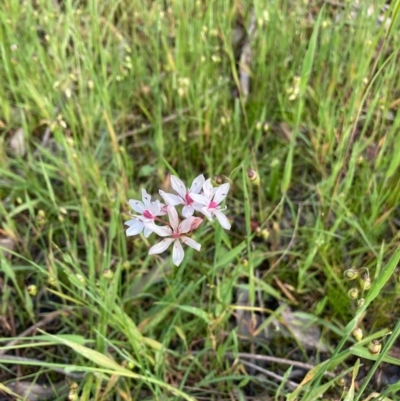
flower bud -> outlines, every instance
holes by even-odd
[[[79,386],[78,383],[74,382],[71,382],[69,385],[70,390],[74,391],[78,390]]]
[[[199,217],[192,217],[190,231],[192,231],[196,229],[200,226],[203,221],[203,219]]]
[[[32,296],[33,297],[35,297],[37,294],[37,286],[33,284],[27,286],[27,290],[28,294]]]
[[[76,277],[81,284],[85,285],[86,281],[84,277],[85,276],[83,276],[80,274],[76,274]]]
[[[375,339],[376,340],[372,340],[368,345],[368,350],[372,355],[376,355],[380,353],[382,346],[380,341]]]
[[[253,169],[249,169],[248,172],[248,177],[251,182],[255,185],[259,186],[260,184],[260,179],[259,175],[257,171]]]
[[[370,289],[372,283],[370,278],[368,274],[366,272],[359,280],[361,288],[364,290],[366,290]]]
[[[348,291],[348,295],[350,299],[357,299],[359,292],[358,288],[354,287],[352,288]]]
[[[365,303],[365,299],[364,298],[360,298],[357,303],[358,307],[362,307]]]
[[[344,272],[344,277],[349,280],[353,280],[359,277],[359,271],[355,269],[351,268],[350,269],[346,269]]]
[[[220,186],[220,185],[225,183],[229,183],[229,178],[227,176],[223,175],[215,175],[212,180],[213,185]]]
[[[357,327],[352,331],[353,338],[354,337],[358,342],[361,341],[363,338],[363,332],[361,328]]]
[[[107,279],[112,279],[114,275],[113,271],[110,269],[105,269],[103,272],[103,277]]]
[[[340,378],[336,380],[336,384],[340,387],[344,387],[346,384],[346,379],[343,377]]]
[[[48,284],[54,286],[56,285],[56,281],[55,277],[51,276],[48,278]]]
[[[267,228],[266,230],[265,228],[260,231],[260,235],[262,238],[262,239],[266,241],[270,237],[270,233]]]
[[[77,401],[79,398],[77,393],[76,392],[76,391],[71,390],[68,395],[68,401]]]

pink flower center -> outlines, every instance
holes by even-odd
[[[180,237],[180,233],[179,232],[175,232],[172,234],[172,238],[176,239]]]
[[[189,193],[186,193],[185,196],[185,200],[187,205],[190,205],[193,201],[193,199],[191,198]]]
[[[215,201],[211,201],[209,204],[208,208],[213,209],[217,207],[218,205]]]
[[[150,211],[146,210],[143,212],[143,216],[146,218],[150,219],[154,219],[154,217]]]

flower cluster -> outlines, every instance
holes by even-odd
[[[149,254],[158,254],[164,252],[173,243],[172,257],[174,265],[179,266],[184,257],[183,243],[200,252],[201,245],[190,237],[191,233],[201,225],[203,218],[193,215],[197,212],[205,216],[211,221],[216,218],[222,227],[229,230],[231,226],[223,211],[227,208],[220,205],[227,195],[230,186],[228,182],[218,187],[213,187],[210,179],[205,180],[204,175],[200,175],[193,180],[191,187],[187,188],[183,182],[176,176],[171,176],[171,184],[176,194],[167,193],[161,190],[159,192],[165,204],[158,200],[152,201],[150,195],[142,188],[142,201],[129,199],[129,204],[135,213],[131,213],[132,219],[125,223],[128,227],[126,231],[127,237],[143,233],[146,238],[153,232],[165,239],[150,248]],[[182,219],[180,219],[176,209],[177,205],[183,205],[181,211]],[[165,221],[162,217],[168,215],[169,222]]]

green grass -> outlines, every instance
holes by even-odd
[[[350,382],[358,367],[355,356],[373,372],[384,362],[400,364],[389,352],[399,335],[399,287],[400,137],[398,53],[400,49],[397,16],[400,4],[397,0],[384,13],[377,5],[369,15],[367,0],[356,14],[350,1],[337,6],[317,2],[212,0],[202,1],[49,1],[25,2],[5,0],[0,8],[0,253],[0,391],[11,391],[10,383],[16,379],[38,385],[77,382],[80,400],[248,399],[252,396],[313,400],[319,395],[361,401],[377,390],[372,375],[358,389]],[[188,183],[199,174],[231,180],[231,189],[226,202],[233,229],[225,231],[216,224],[202,226],[194,236],[202,245],[202,252],[187,251],[183,262],[177,269],[168,253],[157,256],[147,254],[157,237],[126,237],[124,222],[129,219],[128,199],[139,199],[142,186],[155,197],[159,188],[167,189],[169,172]],[[254,11],[257,29],[251,40],[250,93],[247,99],[234,97],[239,81],[238,58],[241,48],[231,42],[235,28],[249,25]],[[345,268],[367,268],[373,287],[359,295],[366,303],[361,307],[347,297],[348,290],[360,285],[343,277]],[[317,336],[307,345],[287,321],[287,305],[296,320],[305,318],[320,330],[327,352],[317,350]],[[308,382],[294,389],[302,379],[290,377],[287,363],[257,362],[254,355],[283,358],[315,365]],[[372,339],[382,339],[382,353],[374,357],[365,349]],[[259,188],[249,183],[246,169],[255,168],[262,179]],[[350,335],[355,325],[363,328],[365,340],[357,345]],[[24,153],[11,145],[17,131],[23,132]],[[391,385],[378,391],[393,400],[399,386]],[[379,14],[391,18],[392,24],[376,24]],[[336,380],[347,373],[347,387],[339,387]],[[38,287],[36,296],[29,294],[29,284]],[[265,375],[265,370],[280,375],[281,380]],[[278,320],[282,324],[280,333],[274,329]],[[255,354],[247,360],[242,353]]]

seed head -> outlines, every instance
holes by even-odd
[[[366,290],[370,289],[372,282],[368,274],[366,272],[359,280],[361,288],[364,290]]]
[[[353,338],[354,337],[359,343],[363,338],[363,332],[361,328],[357,327],[352,331]]]
[[[260,184],[260,179],[259,175],[257,171],[253,169],[249,169],[248,172],[248,177],[251,182],[255,185],[259,186]]]
[[[33,297],[35,297],[37,294],[37,286],[33,284],[27,286],[27,290],[28,294],[32,296]]]
[[[368,350],[372,355],[376,355],[380,353],[382,346],[381,342],[379,340],[375,339],[376,340],[372,340],[368,345]]]
[[[348,291],[348,295],[350,299],[357,299],[359,292],[358,288],[354,287],[352,288]]]
[[[359,273],[358,270],[351,268],[344,271],[344,277],[349,280],[353,280],[359,277]]]

